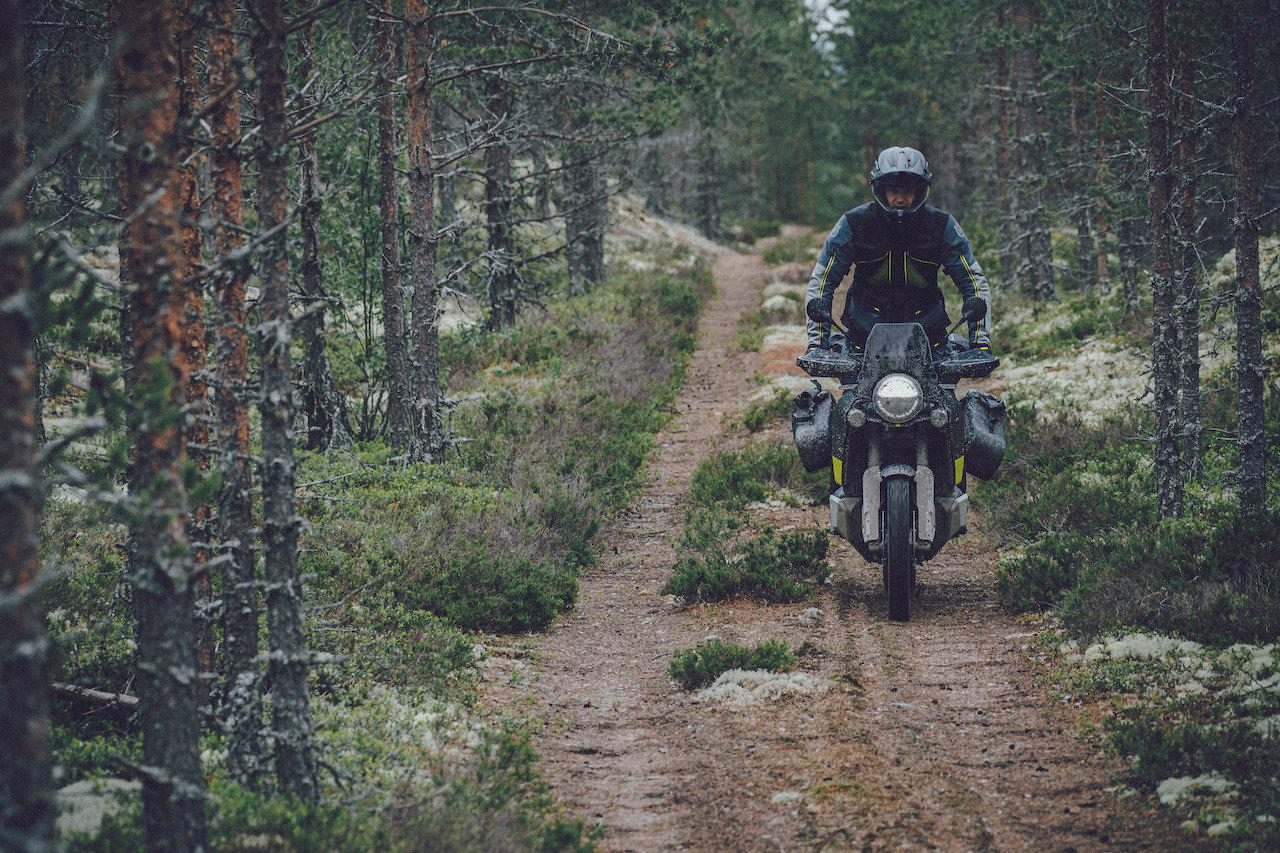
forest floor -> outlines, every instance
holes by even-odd
[[[741,314],[759,309],[764,287],[778,276],[758,255],[722,250],[715,259],[716,297],[706,310],[679,410],[651,455],[646,483],[628,510],[602,536],[599,565],[582,579],[578,605],[516,658],[494,658],[487,669],[488,700],[542,722],[536,741],[551,790],[569,812],[603,828],[602,849],[613,851],[699,850],[1194,850],[1206,842],[1188,837],[1149,799],[1122,796],[1123,761],[1077,735],[1085,712],[1053,702],[1034,680],[1039,666],[1024,648],[1035,627],[1000,609],[993,589],[994,550],[977,527],[924,566],[910,623],[891,623],[885,613],[879,570],[834,536],[829,557],[833,578],[803,604],[781,605],[743,601],[687,608],[659,592],[675,564],[690,477],[707,454],[747,440],[740,416],[763,376],[796,373],[793,351],[743,352],[736,337]],[[735,705],[682,690],[667,673],[673,652],[694,647],[710,635],[749,644],[777,637],[802,650],[800,669],[829,687],[823,692]],[[757,509],[758,523],[807,531],[827,527],[827,507]]]

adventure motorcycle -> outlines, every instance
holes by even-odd
[[[933,558],[947,541],[967,531],[967,474],[986,479],[994,474],[1004,455],[1005,406],[995,396],[971,389],[961,401],[954,394],[959,379],[988,376],[1001,362],[982,350],[970,349],[960,336],[949,335],[942,358],[935,360],[925,329],[919,323],[879,323],[870,332],[861,358],[816,348],[796,361],[810,376],[839,377],[842,394],[837,402],[821,387],[802,392],[793,402],[792,433],[805,470],[814,472],[828,467],[833,475],[829,500],[833,532],[850,542],[867,561],[881,563],[890,619],[908,621],[917,563]],[[839,328],[828,311],[810,303],[810,318]],[[985,304],[960,320],[979,321],[985,313]]]

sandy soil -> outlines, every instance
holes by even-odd
[[[998,608],[992,586],[994,555],[982,542],[981,532],[952,544],[921,570],[922,588],[909,624],[886,619],[878,566],[865,563],[846,543],[832,539],[833,580],[811,600],[793,607],[742,602],[686,609],[658,594],[675,561],[685,495],[694,468],[712,451],[745,440],[737,417],[754,391],[756,372],[796,369],[775,355],[742,352],[736,340],[739,314],[757,308],[770,273],[757,256],[723,251],[714,264],[718,295],[705,317],[678,416],[659,440],[643,491],[603,536],[600,566],[583,579],[578,607],[537,639],[521,670],[492,670],[491,700],[546,721],[537,743],[553,793],[571,811],[604,828],[602,849],[614,851],[700,850],[1197,850],[1158,809],[1136,797],[1116,796],[1122,761],[1076,739],[1076,711],[1053,704],[1033,681],[1035,669],[1021,648],[1032,629]],[[829,683],[826,693],[739,707],[698,698],[675,685],[666,672],[671,654],[713,635],[749,644],[777,636],[804,650],[800,669]],[[810,530],[827,525],[826,508],[761,510],[761,522]]]

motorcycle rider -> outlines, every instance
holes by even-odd
[[[854,270],[841,319],[848,332],[847,339],[828,324],[808,319],[808,350],[822,349],[860,355],[872,327],[879,322],[920,322],[939,357],[943,352],[949,321],[937,277],[940,269],[950,277],[965,299],[964,315],[973,316],[974,300],[983,299],[987,307],[982,321],[969,323],[969,347],[990,353],[991,289],[963,231],[951,214],[925,204],[933,176],[922,153],[910,147],[890,147],[879,153],[869,176],[874,200],[844,213],[826,239],[806,290],[806,306],[815,301],[831,315],[834,295],[847,272]]]

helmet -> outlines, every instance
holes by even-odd
[[[932,174],[922,152],[908,147],[892,147],[882,151],[877,157],[869,176],[875,200],[884,213],[895,221],[903,222],[924,205],[932,180]],[[890,208],[885,193],[886,186],[912,185],[917,191],[917,197],[912,207],[906,210]]]

